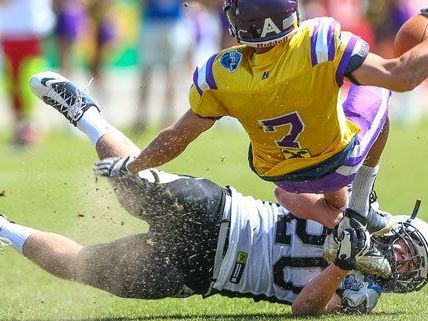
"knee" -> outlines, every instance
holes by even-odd
[[[286,198],[286,196],[287,192],[281,188],[280,187],[276,187],[274,191],[274,194],[277,201],[282,204],[285,202]]]
[[[329,217],[331,218],[326,218],[324,222],[321,223],[326,227],[330,229],[334,229],[340,222],[343,218],[343,213],[338,213],[337,216]]]
[[[112,182],[113,190],[120,205],[130,214],[138,218],[141,218],[143,210],[142,199],[142,194],[138,194],[139,189],[134,187],[136,185],[132,185],[132,182],[126,182],[122,181],[118,181]]]

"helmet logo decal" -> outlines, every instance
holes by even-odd
[[[221,66],[231,72],[234,72],[239,66],[242,61],[242,55],[239,51],[235,50],[230,51],[226,52],[220,57],[220,62]]]
[[[269,33],[275,32],[277,34],[281,33],[281,31],[275,24],[271,18],[266,18],[264,22],[264,26],[262,30],[261,37],[267,37],[265,36]]]
[[[298,18],[297,13],[294,13],[288,17],[287,18],[283,20],[283,30],[285,30],[295,25],[297,26],[298,22]]]

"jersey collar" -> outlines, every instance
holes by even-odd
[[[251,57],[251,63],[253,66],[257,66],[268,65],[275,61],[277,57],[278,57],[285,51],[288,46],[289,42],[287,41],[274,46],[272,49],[266,52],[261,54],[256,54],[254,51]]]

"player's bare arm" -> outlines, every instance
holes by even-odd
[[[176,123],[160,132],[155,138],[140,154],[135,160],[129,163],[128,168],[130,172],[137,172],[149,168],[159,166],[175,158],[183,152],[189,144],[201,134],[213,126],[216,121],[210,118],[204,118],[199,116],[189,109]]]
[[[422,9],[420,14],[412,17],[401,27],[396,36],[394,43],[394,53],[396,58],[390,59],[385,59],[370,52],[360,67],[353,71],[348,75],[351,80],[355,80],[364,85],[371,85],[388,88],[388,89],[400,92],[412,90],[428,77],[428,36],[427,32],[428,22],[428,9]]]
[[[343,279],[348,273],[350,271],[343,270],[334,265],[330,265],[317,276],[310,281],[303,289],[292,304],[292,312],[296,315],[318,315],[327,314],[337,310],[340,307],[341,299],[336,291]]]
[[[370,53],[362,65],[351,74],[360,84],[382,87],[395,91],[403,92],[412,90],[428,77],[428,41],[424,41],[399,57],[391,59],[385,59],[375,54]]]
[[[351,229],[344,230],[339,237],[341,241],[337,249],[335,257],[334,264],[330,265],[319,274],[310,280],[303,288],[292,304],[292,308],[293,314],[300,315],[320,315],[329,313],[341,308],[341,302],[339,297],[336,293],[343,280],[348,274],[350,270],[355,269],[357,259],[363,256],[368,250],[364,240],[370,237],[367,231],[361,228]]]

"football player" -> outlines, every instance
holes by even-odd
[[[389,216],[370,210],[368,198],[378,171],[379,159],[387,140],[389,124],[388,113],[390,90],[409,91],[428,77],[428,42],[424,42],[397,58],[385,59],[370,52],[366,42],[354,34],[342,31],[339,23],[332,18],[323,17],[299,22],[298,0],[225,0],[224,10],[229,20],[231,33],[242,46],[232,47],[212,56],[204,65],[196,69],[189,95],[191,108],[173,125],[162,131],[142,152],[136,160],[126,159],[121,170],[111,173],[135,172],[168,162],[184,151],[188,144],[213,125],[218,118],[231,115],[239,120],[249,135],[251,142],[249,153],[250,166],[262,179],[272,181],[277,185],[276,196],[279,202],[301,218],[314,219],[330,227],[341,221],[340,227],[365,225],[373,235],[381,235],[390,230],[393,223]],[[342,103],[339,92],[345,78],[353,82],[346,100]],[[348,202],[347,186],[352,183],[353,192]],[[374,216],[368,225],[367,220],[370,215]],[[377,86],[373,87],[362,87],[358,85]]]
[[[13,119],[14,132],[13,139],[13,144],[17,146],[29,146],[35,144],[39,139],[39,131],[34,118],[34,100],[27,84],[29,77],[36,72],[46,69],[47,62],[45,58],[45,41],[53,30],[55,26],[55,17],[52,7],[52,0],[0,0],[0,48],[3,62],[1,71],[4,76],[5,94],[10,103]]]
[[[117,240],[110,243],[84,247],[60,235],[39,231],[13,223],[0,217],[0,238],[41,267],[56,276],[90,285],[123,297],[154,299],[200,294],[206,296],[214,294],[236,297],[251,297],[257,300],[266,300],[290,304],[294,314],[323,314],[339,309],[363,312],[370,312],[377,303],[381,291],[408,292],[420,289],[427,281],[428,247],[425,237],[428,232],[427,223],[417,219],[399,218],[390,235],[378,238],[378,244],[388,262],[381,256],[365,255],[367,232],[361,227],[343,229],[340,243],[330,237],[327,243],[327,228],[317,222],[298,218],[278,204],[257,200],[250,196],[244,196],[231,187],[224,188],[206,179],[166,173],[155,169],[147,169],[136,174],[112,175],[110,181],[121,205],[132,215],[149,222],[149,232]],[[95,146],[101,161],[94,168],[95,174],[104,175],[121,169],[120,160],[127,155],[137,155],[140,151],[134,144],[102,118],[96,102],[66,79],[50,71],[31,78],[31,89],[47,103],[59,111],[73,124],[88,136]],[[378,270],[380,278],[349,271],[358,267],[363,270],[386,264],[391,267],[390,274],[382,274],[384,267]],[[330,265],[323,257],[323,252],[333,260]]]

